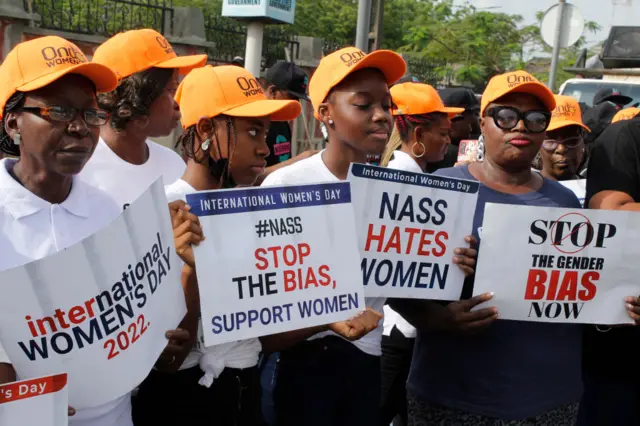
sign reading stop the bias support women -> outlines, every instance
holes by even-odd
[[[51,376],[21,381],[0,385],[0,426],[68,426],[68,407],[67,374],[59,374]]]
[[[259,188],[204,192],[186,195],[194,214],[199,216],[205,235],[210,236],[194,249],[200,296],[204,339],[207,346],[330,323],[347,319],[365,309],[361,277],[358,267],[359,261],[349,183],[342,182],[313,185]]]
[[[174,245],[168,206],[160,178],[118,218],[102,230],[71,247],[50,256],[19,267],[0,272],[0,286],[6,297],[0,297],[0,341],[20,378],[39,377],[66,370],[69,380],[69,402],[76,410],[106,404],[130,392],[147,376],[167,343],[165,333],[178,325],[186,313],[183,290],[180,281],[181,271]]]
[[[640,295],[640,261],[640,247],[636,244],[640,236],[640,224],[636,213],[599,210],[580,210],[506,205],[488,203],[485,208],[482,238],[473,293],[494,292],[493,299],[477,308],[492,306],[498,307],[500,318],[513,320],[576,323],[613,324],[632,323],[626,311],[624,297]]]
[[[455,248],[469,246],[463,239],[472,233],[472,225],[479,186],[476,182],[352,163],[349,175],[353,193],[353,203],[357,226],[361,259],[361,271],[367,297],[384,297],[459,300],[461,293],[465,275],[453,262]]]

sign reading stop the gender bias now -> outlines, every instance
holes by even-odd
[[[636,213],[599,210],[579,210],[506,205],[488,203],[485,208],[482,239],[473,293],[494,292],[493,299],[479,307],[493,306],[498,307],[500,318],[516,320],[576,323],[617,324],[633,322],[625,310],[625,297],[639,295],[640,249],[637,242],[640,237],[640,224]]]

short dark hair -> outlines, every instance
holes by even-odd
[[[129,121],[140,116],[145,116],[149,114],[149,108],[162,92],[174,73],[174,69],[168,69],[151,67],[152,68],[136,73],[121,80],[116,89],[108,93],[98,95],[98,102],[99,106],[110,114],[110,120],[109,125],[116,131],[123,131],[126,127]]]
[[[7,100],[0,122],[0,151],[11,156],[19,156],[20,154],[19,145],[15,145],[5,129],[5,119],[8,113],[19,110],[24,104],[25,96],[24,92],[17,91]]]

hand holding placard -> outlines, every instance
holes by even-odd
[[[454,251],[455,255],[453,261],[464,273],[466,277],[470,277],[475,273],[475,269],[476,261],[478,253],[477,248],[478,243],[477,239],[473,236],[466,236],[465,241],[471,246],[468,248],[456,248]]]
[[[461,300],[456,302],[450,303],[447,307],[451,314],[452,321],[449,325],[450,329],[463,332],[477,332],[482,330],[489,326],[494,321],[498,318],[498,310],[495,308],[486,308],[470,312],[474,307],[490,300],[494,297],[492,293],[485,293],[466,300]]]
[[[366,335],[377,327],[379,322],[382,318],[382,314],[370,308],[368,308],[349,320],[337,322],[329,324],[329,329],[337,334],[350,341],[354,341],[358,340]]]
[[[177,253],[183,262],[195,269],[195,263],[192,245],[196,246],[205,239],[200,222],[197,216],[190,212],[191,207],[182,200],[177,200],[169,203],[169,207],[175,244]]]

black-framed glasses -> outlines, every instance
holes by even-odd
[[[94,126],[101,126],[107,123],[109,115],[106,111],[98,109],[83,109],[81,110],[70,107],[53,105],[55,106],[37,107],[23,107],[19,109],[22,111],[33,113],[56,122],[63,122],[67,123],[73,121],[79,113],[87,125]]]
[[[496,126],[503,130],[512,130],[522,120],[527,130],[532,133],[541,133],[545,131],[549,125],[551,118],[551,113],[546,111],[533,110],[522,112],[515,108],[504,106],[497,106],[490,109],[486,112],[486,115],[492,117]]]
[[[542,148],[550,152],[554,152],[560,144],[564,145],[568,150],[574,149],[580,146],[583,141],[583,136],[577,136],[564,139],[547,139],[543,141]]]

